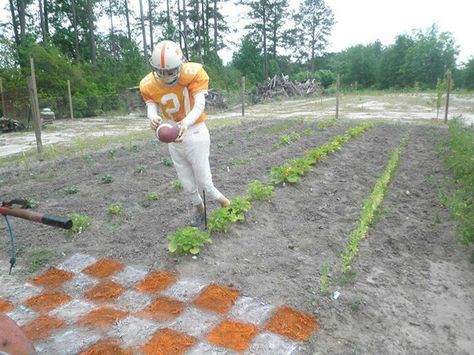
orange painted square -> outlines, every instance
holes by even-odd
[[[161,321],[173,319],[177,317],[183,310],[185,306],[182,302],[170,298],[164,297],[158,297],[146,309],[139,313],[140,316],[150,317],[156,320]]]
[[[142,351],[145,355],[179,355],[184,354],[196,342],[195,338],[179,332],[173,330],[167,329],[163,329],[159,331],[143,346]]]
[[[255,337],[258,332],[258,328],[251,324],[240,323],[234,321],[226,320],[221,323],[208,334],[207,338],[210,343],[232,349],[239,352],[245,351],[254,337]]]
[[[8,301],[7,301],[0,299],[0,313],[6,313],[8,312],[14,308],[13,304]]]
[[[146,293],[153,293],[162,291],[168,288],[171,284],[175,282],[176,278],[175,276],[167,273],[157,271],[151,273],[136,286],[136,290]]]
[[[46,315],[42,315],[25,324],[22,328],[26,336],[29,340],[34,341],[41,339],[47,338],[54,330],[59,329],[65,326],[64,322],[56,318],[51,317]]]
[[[65,294],[54,291],[44,291],[44,292],[25,301],[25,305],[36,311],[41,312],[48,312],[57,307],[70,301],[71,297]]]
[[[239,296],[239,291],[219,285],[215,284],[211,284],[195,299],[193,303],[197,306],[204,309],[213,311],[222,314],[227,312],[233,305]]]
[[[110,327],[114,323],[119,320],[124,318],[128,313],[124,311],[105,306],[95,309],[85,316],[78,320],[78,324],[81,325],[96,328],[102,328],[102,329]]]
[[[98,278],[102,278],[107,277],[120,271],[124,268],[123,264],[117,261],[109,259],[103,259],[99,260],[82,271],[91,276]]]
[[[279,308],[267,324],[265,328],[271,331],[298,341],[307,341],[313,332],[318,329],[319,325],[318,321],[311,315],[295,310],[288,306],[284,306]]]
[[[101,340],[96,343],[84,351],[79,354],[81,355],[132,355],[131,351],[123,349],[118,345],[118,341],[113,339],[104,339],[106,340]]]
[[[74,273],[62,270],[52,267],[45,273],[31,280],[31,283],[41,286],[53,288],[61,286],[65,282],[71,279],[74,275]]]
[[[124,292],[124,288],[121,285],[110,280],[104,280],[91,289],[85,293],[85,297],[90,300],[96,302],[105,302],[114,301]]]

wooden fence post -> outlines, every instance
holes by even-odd
[[[6,117],[6,105],[4,96],[3,87],[2,78],[0,78],[0,90],[2,105],[2,111],[3,117]]]
[[[31,75],[28,79],[28,84],[30,96],[31,110],[33,115],[34,121],[34,125],[37,147],[38,153],[42,153],[43,149],[41,135],[41,122],[37,92],[34,63],[33,58],[30,57]]]
[[[242,76],[241,81],[241,98],[242,116],[246,115],[245,114],[245,80],[245,76]]]
[[[444,122],[447,123],[448,119],[448,115],[449,103],[451,87],[451,72],[449,69],[446,74],[447,80],[447,89],[446,100],[445,111]]]
[[[339,117],[339,110],[340,92],[340,74],[337,74],[336,83],[336,119],[340,118]]]
[[[67,80],[68,88],[68,95],[70,111],[70,118],[73,119],[74,119],[73,112],[73,107],[72,100],[71,89],[70,80]]]

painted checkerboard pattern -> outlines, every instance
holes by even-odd
[[[216,283],[184,278],[164,271],[146,271],[137,267],[128,266],[111,259],[99,259],[83,254],[75,254],[64,262],[11,291],[11,293],[0,299],[0,313],[4,313],[19,324],[40,354],[191,354],[195,355],[206,354],[224,355],[231,354],[253,354],[292,355],[302,353],[302,346],[320,326],[313,316],[284,305],[274,306],[243,295],[238,290]]]

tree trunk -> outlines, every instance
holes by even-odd
[[[214,48],[216,56],[217,56],[218,48],[218,35],[217,16],[217,0],[214,0]]]
[[[145,64],[147,65],[148,63],[148,54],[147,49],[146,38],[144,22],[143,7],[142,0],[139,0],[140,10],[140,20],[142,33],[143,41],[143,48]]]
[[[203,42],[203,54],[206,55],[208,51],[208,46],[206,42],[206,35],[207,31],[206,24],[205,15],[204,0],[201,0],[201,21],[202,25],[201,30]]]
[[[41,0],[38,0],[39,10],[40,20],[40,24],[43,40],[43,44],[45,44],[47,40],[44,17],[43,9],[43,5]]]
[[[115,57],[115,53],[114,36],[113,14],[112,0],[109,0],[109,4],[110,20],[110,49],[113,56]]]
[[[185,52],[186,58],[189,59],[189,53],[187,43],[187,31],[188,33],[187,26],[187,19],[186,4],[186,0],[183,0],[183,20],[184,36],[183,36]]]
[[[151,52],[153,52],[154,44],[153,36],[153,32],[152,13],[152,0],[148,0],[148,10],[149,24],[150,40],[150,44]]]
[[[316,29],[313,23],[312,33],[311,36],[312,36],[311,41],[311,59],[310,64],[311,62],[310,72],[314,74],[315,70],[315,43],[316,45],[315,32]]]
[[[15,42],[17,46],[17,48],[20,44],[20,39],[18,29],[17,17],[15,13],[15,9],[14,7],[13,0],[9,0],[13,27]]]
[[[177,0],[178,12],[178,22],[179,40],[179,44],[180,48],[183,48],[182,41],[182,26],[181,11],[180,0]]]
[[[49,22],[48,18],[49,13],[48,8],[48,0],[44,0],[43,3],[43,8],[44,20],[46,36],[49,37]]]
[[[203,55],[202,54],[201,32],[200,27],[200,22],[199,17],[200,19],[199,12],[199,3],[200,2],[196,1],[196,9],[195,7],[196,15],[196,19],[195,26],[197,34],[198,53],[199,56]]]
[[[18,0],[18,14],[20,29],[20,34],[19,39],[20,37],[20,42],[24,39],[26,32],[26,20],[25,22],[26,17],[26,13],[25,4],[24,0]]]
[[[171,26],[170,25],[170,9],[169,0],[166,1],[167,7],[167,30],[168,32]]]
[[[268,77],[268,55],[267,51],[266,24],[266,1],[263,1],[263,38],[264,58],[264,71],[265,79],[269,78]]]
[[[77,17],[76,13],[77,7],[76,9],[76,4],[75,0],[72,0],[72,5],[73,24],[75,43],[76,57],[76,61],[80,63],[81,57],[79,43],[79,39],[77,27]]]
[[[125,12],[127,27],[127,32],[129,41],[131,41],[131,31],[129,17],[128,0],[124,0],[125,2]]]
[[[97,67],[96,48],[95,33],[95,29],[93,13],[93,6],[92,1],[94,0],[88,0],[87,3],[87,7],[89,31],[91,43],[91,60],[93,73],[94,77],[96,75]]]

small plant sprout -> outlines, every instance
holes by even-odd
[[[78,189],[76,186],[71,186],[66,188],[65,188],[64,192],[67,194],[74,194],[78,193],[79,190]]]
[[[169,167],[173,166],[173,163],[171,159],[167,157],[161,157],[160,160],[163,165]]]
[[[66,232],[70,235],[83,233],[82,232],[91,226],[91,218],[87,216],[74,213],[70,215],[69,216],[73,223],[72,228]]]
[[[291,141],[296,141],[300,140],[301,137],[300,134],[294,131],[289,135]]]
[[[205,243],[212,243],[208,233],[202,231],[197,228],[193,227],[186,227],[176,231],[174,234],[167,236],[167,239],[171,241],[168,245],[168,249],[171,253],[180,254],[190,254],[194,255],[198,254]]]
[[[245,213],[251,208],[251,203],[244,197],[236,197],[231,203],[228,207],[222,208],[216,210],[210,215],[209,220],[208,227],[209,231],[223,232],[227,232],[231,225],[239,221],[245,221]]]
[[[183,189],[183,185],[181,181],[177,179],[175,180],[173,180],[172,185],[173,189],[178,191]]]
[[[265,185],[260,182],[261,181],[256,180],[249,184],[247,191],[247,193],[248,199],[252,201],[258,200],[265,201],[271,200],[274,188],[272,185]]]
[[[141,175],[145,174],[147,170],[148,169],[146,165],[140,165],[135,169],[135,173]]]
[[[326,263],[322,265],[321,270],[320,283],[320,287],[321,293],[325,295],[329,295],[331,291],[329,286],[328,283],[328,277],[329,271],[330,269],[328,264]]]
[[[157,192],[148,192],[146,196],[146,200],[152,202],[150,201],[154,201],[158,200],[159,196]]]
[[[32,209],[36,208],[39,204],[39,203],[35,198],[29,197],[25,199],[26,202],[24,207]]]
[[[83,156],[83,158],[85,161],[92,162],[93,158],[91,154],[87,154]]]
[[[111,148],[108,152],[109,157],[113,159],[114,158],[115,158],[117,151],[117,149],[113,148],[112,150]]]
[[[108,211],[109,215],[118,216],[122,216],[124,213],[124,209],[123,205],[119,204],[112,204],[107,207],[107,213]]]
[[[42,248],[36,248],[31,251],[30,257],[28,262],[29,266],[28,265],[28,270],[30,273],[34,273],[49,262],[49,260],[51,253],[48,249]]]
[[[313,134],[313,130],[310,128],[308,128],[304,130],[303,133],[305,136],[311,136]]]
[[[139,147],[138,145],[131,142],[130,141],[130,145],[129,148],[130,152],[137,152],[139,151]]]
[[[100,180],[101,183],[104,184],[109,184],[113,182],[113,177],[111,175],[107,174],[103,176],[102,176]]]

